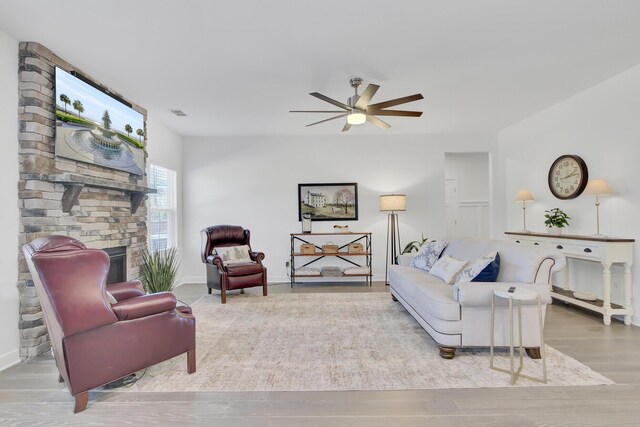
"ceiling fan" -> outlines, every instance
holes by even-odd
[[[340,118],[346,117],[346,122],[342,130],[344,132],[349,130],[352,125],[358,125],[368,122],[377,126],[383,129],[387,129],[392,126],[377,117],[378,116],[389,116],[420,117],[423,113],[419,111],[391,110],[387,110],[387,108],[419,100],[424,98],[421,93],[374,104],[370,104],[370,102],[380,86],[373,84],[369,84],[361,95],[358,94],[358,88],[362,83],[362,78],[351,78],[349,81],[355,92],[354,96],[349,97],[346,104],[340,102],[316,92],[310,93],[310,95],[329,103],[342,109],[343,110],[318,110],[314,111],[306,110],[292,110],[291,113],[339,113],[339,115],[323,120],[306,125],[308,127]]]

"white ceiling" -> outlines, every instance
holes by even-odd
[[[483,132],[496,132],[595,84],[640,63],[640,1],[636,0],[420,0],[406,1],[280,0],[218,1],[196,0],[113,0],[105,1],[67,0],[0,0],[0,29],[21,41],[38,41],[74,65],[148,110],[153,117],[184,136],[235,135],[340,134],[342,119],[305,129],[304,125],[322,119],[328,115],[290,114],[289,109],[329,109],[330,105],[307,95],[315,90],[343,102],[353,93],[347,80],[355,75],[382,86],[372,101],[376,102],[421,92],[426,99],[401,107],[425,111],[421,119],[387,117],[393,127],[386,132],[368,124],[354,128],[349,134]],[[168,109],[182,109],[189,117],[175,118]]]

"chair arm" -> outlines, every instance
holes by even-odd
[[[453,294],[453,298],[458,301],[461,307],[490,307],[493,290],[506,291],[512,286],[518,288],[520,287],[532,290],[538,293],[542,304],[546,304],[551,303],[550,289],[548,285],[541,285],[519,282],[467,282],[454,285]],[[532,304],[536,304],[536,300],[523,300],[522,305]],[[507,304],[507,301],[496,300],[496,304]]]
[[[208,255],[206,259],[209,264],[215,265],[217,266],[219,271],[222,272],[224,271],[224,266],[223,261],[221,257],[217,255]]]
[[[145,295],[144,289],[140,280],[132,280],[132,281],[110,284],[106,286],[106,290],[119,302],[132,298],[140,296]]]
[[[250,252],[250,258],[254,261],[260,263],[261,263],[264,258],[265,258],[265,254],[262,252]]]
[[[164,312],[175,309],[176,305],[176,298],[171,292],[162,292],[160,293],[145,295],[119,302],[111,306],[119,321],[136,319]]]
[[[400,254],[402,255],[398,255],[397,260],[398,260],[398,264],[402,266],[409,266],[411,262],[415,256],[415,254]]]

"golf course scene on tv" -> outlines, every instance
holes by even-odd
[[[56,66],[56,132],[55,155],[128,172],[139,175],[144,175],[144,116],[128,106]]]

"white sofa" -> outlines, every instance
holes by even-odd
[[[440,256],[448,255],[456,259],[471,261],[495,250],[500,256],[500,269],[497,282],[470,282],[450,285],[423,270],[409,266],[414,254],[399,256],[399,265],[390,266],[389,275],[390,292],[422,326],[439,345],[441,357],[449,359],[454,358],[456,347],[484,347],[490,345],[490,335],[491,298],[494,289],[505,290],[512,286],[533,289],[540,295],[544,317],[546,305],[551,302],[550,291],[551,274],[565,267],[566,262],[563,254],[555,249],[521,245],[508,241],[486,240],[464,238],[460,239],[442,239],[449,242]],[[522,312],[523,330],[523,345],[530,357],[539,358],[540,336],[537,305],[533,302],[523,302]],[[505,346],[509,345],[508,326],[508,302],[498,297],[496,301],[495,334],[495,346]],[[514,341],[518,342],[518,329],[515,323]],[[513,322],[518,322],[516,313]]]

